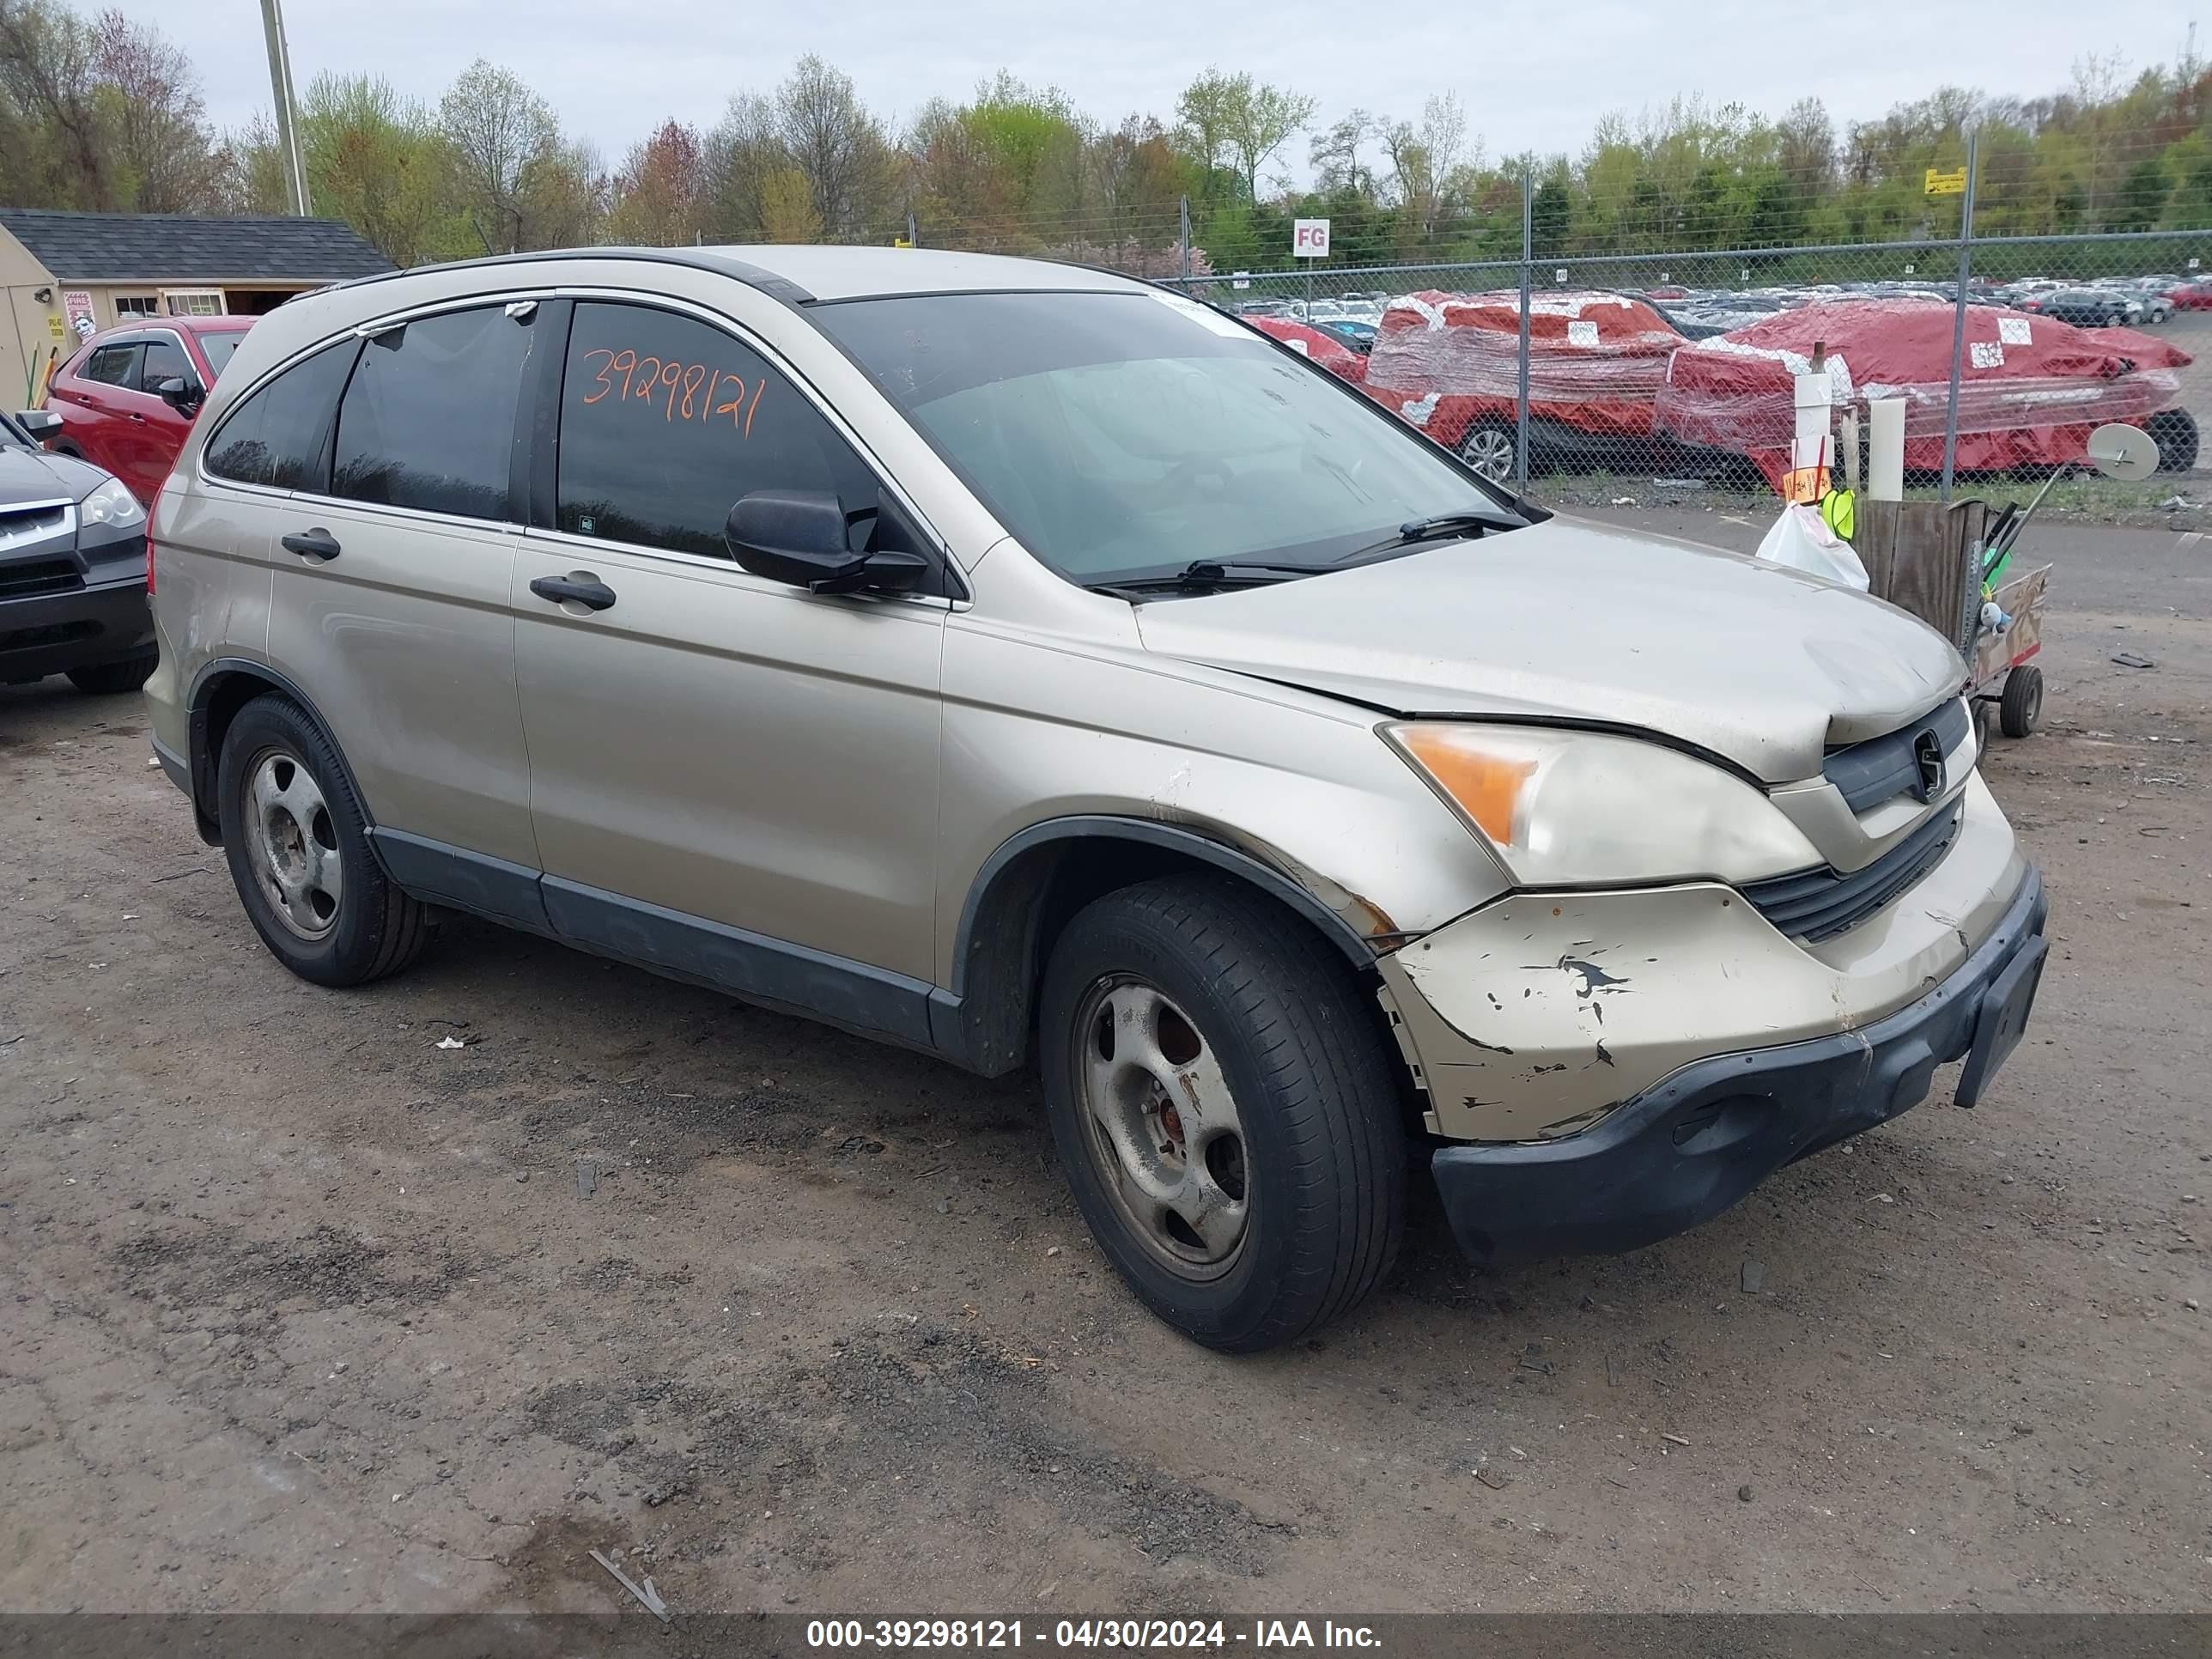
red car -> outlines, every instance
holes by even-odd
[[[189,317],[162,315],[95,334],[52,374],[42,406],[62,416],[62,428],[47,440],[47,447],[100,465],[120,478],[141,502],[150,506],[171,469],[204,398],[255,319],[248,316]]]
[[[2176,310],[2212,309],[2212,280],[2201,280],[2185,283],[2171,290],[2170,297]]]

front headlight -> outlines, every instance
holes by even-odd
[[[143,523],[147,516],[143,507],[120,479],[111,478],[96,488],[79,503],[80,520],[86,526],[102,526],[118,531],[132,529]]]
[[[1762,793],[1712,765],[1648,742],[1581,732],[1450,722],[1422,722],[1385,728],[1384,735],[1492,846],[1516,882],[1526,885],[1605,884],[1705,877],[1740,884],[1819,865],[1824,860],[1809,842]]]

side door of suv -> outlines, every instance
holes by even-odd
[[[521,516],[512,488],[519,404],[540,337],[534,298],[459,302],[366,327],[309,480],[291,498],[274,543],[268,658],[307,692],[338,742],[363,793],[386,863],[403,883],[459,903],[539,927],[526,754],[516,696],[509,586]]]
[[[836,492],[847,510],[856,546],[898,546],[938,561],[910,511],[802,385],[725,322],[651,303],[577,298],[562,364],[546,363],[541,399],[557,409],[558,448],[541,440],[531,518],[514,577],[517,657],[546,910],[557,931],[582,943],[895,1036],[924,1038],[933,931],[943,598],[817,594],[746,573],[727,554],[722,528],[737,498],[756,489]]]

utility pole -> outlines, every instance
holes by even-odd
[[[277,136],[290,210],[298,216],[308,216],[310,210],[307,185],[299,140],[296,105],[279,0],[261,0],[275,106]]]

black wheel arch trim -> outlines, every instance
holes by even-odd
[[[1358,971],[1373,970],[1376,947],[1297,881],[1252,855],[1188,827],[1104,814],[1083,814],[1042,820],[1010,836],[985,860],[969,885],[955,940],[950,989],[934,989],[929,997],[932,1043],[942,1054],[986,1075],[1000,1075],[1020,1064],[1026,1053],[1028,1008],[1034,995],[1036,902],[1018,900],[1011,928],[986,926],[987,907],[997,885],[1025,854],[1051,844],[1114,840],[1176,853],[1233,875],[1283,903],[1310,924]],[[976,965],[1000,976],[980,998],[976,994]],[[1010,1004],[1025,1015],[1017,1029],[1005,1018]]]
[[[289,675],[254,659],[227,658],[212,659],[196,672],[187,693],[187,765],[193,809],[206,838],[208,826],[220,822],[216,803],[218,757],[207,740],[210,706],[216,683],[232,677],[255,678],[295,703],[321,733],[337,759],[354,801],[358,805],[372,849],[376,847],[374,815],[341,744],[310,696]]]

